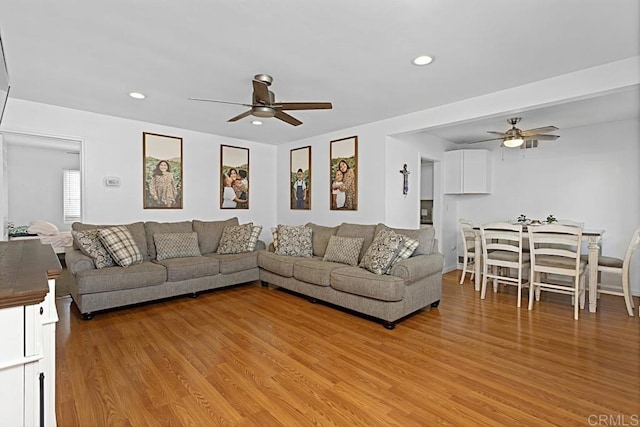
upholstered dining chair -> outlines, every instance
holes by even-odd
[[[473,228],[473,222],[470,220],[461,218],[458,222],[463,244],[463,268],[460,283],[462,286],[467,272],[470,272],[470,280],[473,280],[474,276],[475,268],[475,232]]]
[[[582,227],[564,225],[550,224],[528,227],[531,266],[528,309],[532,310],[535,299],[539,301],[540,297],[540,291],[545,291],[571,295],[574,308],[574,319],[579,319],[579,308],[583,309],[585,301],[585,279],[586,261],[582,260],[580,255],[582,240]],[[557,279],[558,276],[570,278],[563,280]]]
[[[634,317],[634,308],[633,299],[631,295],[630,276],[630,263],[635,251],[640,245],[640,225],[635,231],[622,259],[614,257],[600,256],[598,262],[598,284],[597,289],[598,297],[602,294],[606,294],[619,296],[623,296],[625,301],[626,307],[629,315]],[[601,282],[602,273],[611,273],[620,277],[620,283],[614,284]],[[581,258],[585,261],[589,258],[585,255]]]
[[[485,299],[487,283],[491,278],[495,293],[499,284],[517,285],[517,307],[521,307],[522,287],[529,282],[523,282],[523,270],[530,269],[529,254],[523,252],[523,228],[521,224],[513,224],[505,222],[482,224],[480,228],[482,241],[483,273],[481,293],[481,299]],[[512,268],[516,271],[515,277],[511,275]]]

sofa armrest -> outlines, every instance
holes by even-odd
[[[442,274],[444,263],[444,256],[438,253],[427,255],[417,255],[404,260],[399,261],[391,270],[391,275],[402,278],[407,284],[411,283],[434,274]]]
[[[92,258],[83,254],[82,252],[76,249],[70,248],[65,248],[65,262],[69,271],[75,275],[80,271],[96,269],[95,264]]]

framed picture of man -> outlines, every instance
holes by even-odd
[[[249,149],[225,145],[221,145],[220,166],[221,176],[220,207],[223,209],[249,209],[249,185],[250,179],[249,170]]]
[[[304,147],[290,150],[290,174],[289,178],[290,198],[290,209],[311,210],[311,146]]]
[[[350,137],[331,141],[330,146],[330,210],[357,210],[358,203],[357,190],[357,175],[358,171],[357,162],[357,136]]]
[[[143,209],[183,209],[182,153],[182,138],[143,132]]]

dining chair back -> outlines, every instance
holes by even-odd
[[[604,256],[600,256],[598,262],[598,280],[597,291],[598,295],[605,294],[620,296],[624,297],[626,308],[630,316],[634,316],[634,305],[630,285],[630,265],[635,251],[640,245],[640,225],[635,231],[622,259],[613,257]],[[602,282],[602,273],[611,273],[620,277],[620,282],[615,284]]]
[[[470,220],[461,218],[458,222],[462,240],[463,248],[463,268],[460,283],[462,286],[467,272],[470,272],[470,279],[473,280],[475,268],[475,232],[473,228],[473,222]]]
[[[487,283],[491,278],[496,293],[499,284],[517,285],[517,307],[521,307],[522,287],[529,282],[523,280],[523,270],[530,268],[529,254],[523,252],[523,226],[519,224],[513,224],[505,222],[483,224],[480,228],[482,243],[483,276],[481,292],[481,299],[485,299]],[[515,275],[512,275],[512,270],[515,270]]]
[[[547,291],[556,293],[572,295],[572,300],[574,307],[574,319],[578,320],[579,308],[584,308],[585,296],[585,276],[586,262],[580,256],[582,241],[582,227],[554,224],[549,225],[529,226],[528,231],[530,247],[530,256],[531,268],[528,310],[533,309],[534,299],[539,300],[541,291]],[[559,280],[557,276],[570,278],[567,280]]]

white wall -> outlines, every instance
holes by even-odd
[[[180,221],[193,219],[214,220],[237,216],[241,222],[252,221],[265,227],[261,238],[271,240],[268,228],[276,223],[274,201],[276,197],[274,165],[276,161],[276,148],[269,145],[229,138],[181,129],[14,99],[9,99],[3,120],[3,130],[31,132],[70,137],[82,141],[83,149],[82,167],[83,179],[83,221],[90,223],[126,223],[151,220],[162,221]],[[184,208],[179,210],[144,210],[143,205],[142,132],[150,132],[183,138],[183,162]],[[219,199],[219,170],[220,144],[250,148],[251,189],[250,210],[221,210]],[[107,176],[121,177],[121,188],[106,188],[102,180]]]
[[[53,223],[61,230],[70,230],[70,224],[65,224],[63,217],[63,169],[80,169],[79,154],[57,149],[46,149],[37,147],[8,144],[7,156],[8,160],[7,169],[8,191],[8,219],[17,226],[29,225],[32,220],[41,219]]]
[[[422,200],[433,200],[433,182],[434,170],[433,163],[429,162],[422,162],[421,165],[421,196],[420,196]]]
[[[6,241],[8,238],[8,228],[7,230],[8,222],[8,184],[7,161],[7,148],[2,134],[0,134],[0,221],[0,225],[2,229],[0,232],[0,241]]]

